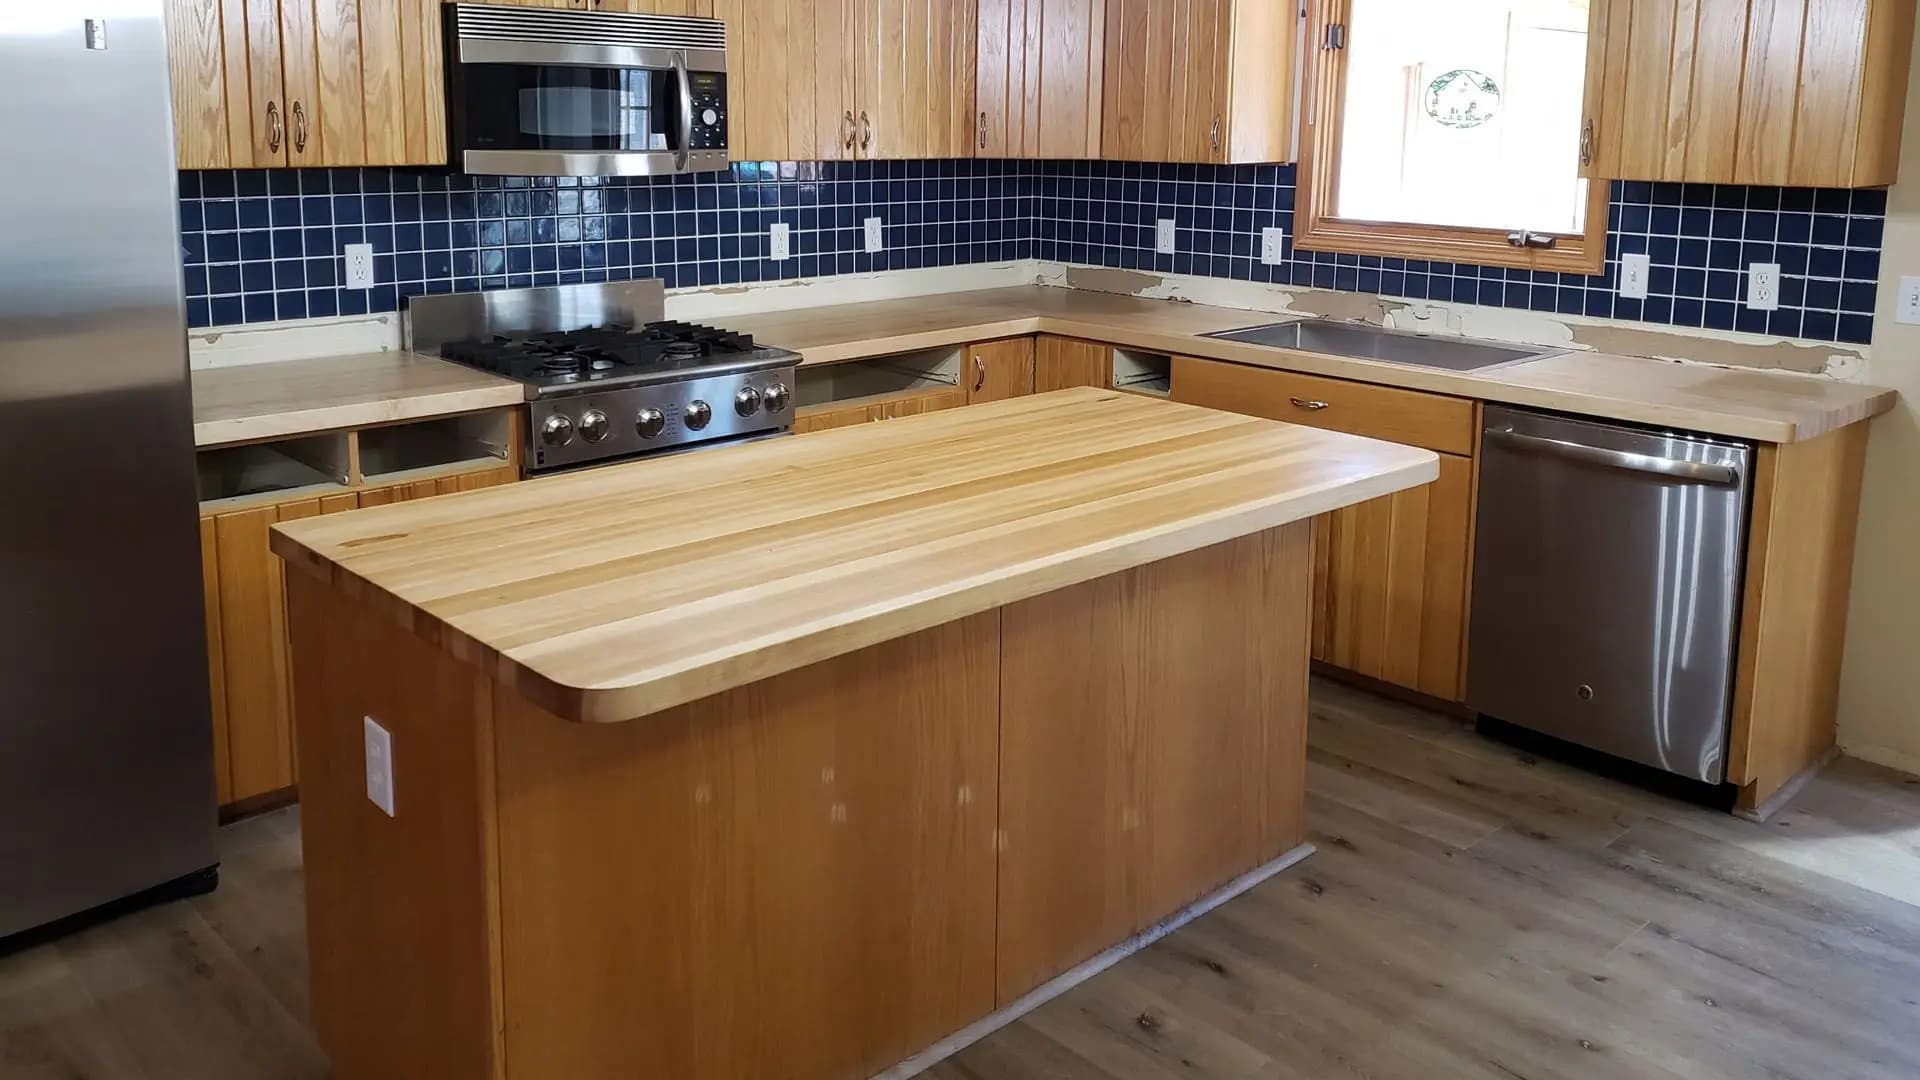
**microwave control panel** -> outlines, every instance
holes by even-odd
[[[690,151],[724,150],[728,147],[727,132],[726,78],[723,73],[707,72],[692,72],[690,76],[693,118]]]

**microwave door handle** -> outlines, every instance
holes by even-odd
[[[672,64],[677,81],[679,94],[679,118],[678,145],[675,155],[676,170],[683,172],[689,168],[694,116],[691,81],[684,52],[674,51]]]

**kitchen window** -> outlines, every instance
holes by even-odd
[[[1310,0],[1309,39],[1314,56],[1307,93],[1296,217],[1297,248],[1588,273],[1603,268],[1608,184],[1584,175],[1591,150],[1599,59],[1593,59],[1604,28],[1591,25],[1587,0]]]

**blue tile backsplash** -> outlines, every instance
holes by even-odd
[[[189,323],[200,326],[394,310],[407,294],[658,276],[671,287],[741,283],[1028,258],[1266,282],[1849,343],[1869,341],[1885,212],[1885,192],[1638,183],[1613,184],[1606,272],[1591,276],[1301,251],[1292,247],[1293,167],[960,160],[832,163],[738,163],[728,172],[664,179],[467,177],[442,170],[364,169],[182,172],[181,214]],[[1752,262],[1778,262],[1782,270],[1779,311],[1746,310],[1744,268]],[[375,245],[377,287],[342,288],[340,246],[354,241]],[[1619,299],[1614,289],[1621,252],[1650,255],[1649,298]],[[1277,224],[1290,234],[1281,263],[1258,261],[1260,230]],[[793,258],[766,259],[766,229],[777,220],[789,223]],[[1178,222],[1178,254],[1154,253],[1154,222],[1164,216]],[[863,251],[863,220],[874,215],[885,221],[885,251]]]

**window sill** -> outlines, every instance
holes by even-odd
[[[1314,220],[1303,207],[1295,216],[1294,248],[1306,251],[1322,251],[1393,258],[1436,261],[1543,271],[1596,275],[1603,272],[1605,262],[1604,239],[1559,235],[1553,248],[1522,248],[1511,245],[1502,231],[1408,224],[1367,222],[1322,218]]]

